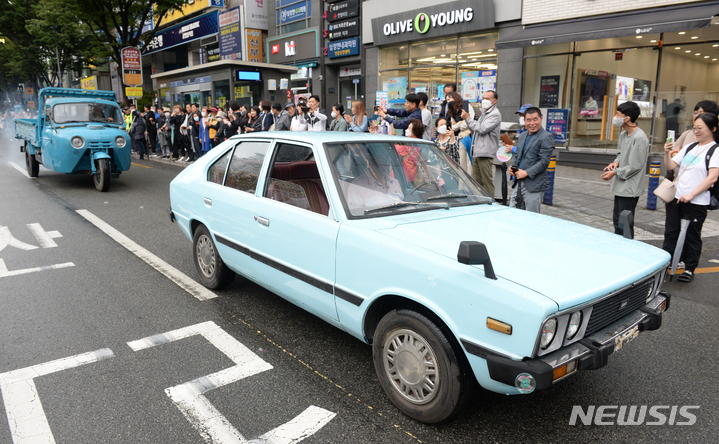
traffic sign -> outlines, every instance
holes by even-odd
[[[142,86],[142,68],[141,53],[139,49],[132,47],[126,47],[121,50],[123,81],[125,85],[136,86]]]
[[[129,98],[141,98],[143,95],[143,91],[141,87],[126,87],[125,90],[125,95]]]

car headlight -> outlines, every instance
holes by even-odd
[[[545,350],[552,342],[555,336],[557,327],[557,319],[548,319],[542,327],[541,337],[540,342],[540,347]]]
[[[126,144],[126,142],[125,138],[121,136],[117,136],[115,139],[115,143],[119,148],[123,148]]]
[[[573,339],[579,330],[581,325],[582,315],[582,311],[577,311],[572,313],[569,319],[568,327],[567,328],[566,339],[569,340]]]
[[[84,142],[85,143],[83,138],[79,136],[74,136],[71,140],[71,145],[75,148],[81,148],[84,146]]]

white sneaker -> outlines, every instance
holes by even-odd
[[[677,265],[677,269],[684,269],[685,267],[685,263],[683,261],[679,261]]]
[[[179,161],[183,161],[183,162],[187,160],[187,158],[183,156],[183,157],[180,158]]]

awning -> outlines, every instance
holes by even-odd
[[[628,11],[618,14],[607,15],[560,21],[549,24],[527,26],[517,33],[506,38],[498,40],[495,45],[497,49],[515,48],[608,38],[622,37],[632,35],[654,34],[664,32],[682,31],[702,28],[710,26],[713,17],[719,13],[719,1],[712,1],[693,4],[652,9],[645,12],[637,11]]]

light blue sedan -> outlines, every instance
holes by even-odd
[[[496,204],[491,197],[432,143],[405,137],[330,132],[324,133],[271,132],[232,137],[179,174],[170,185],[171,217],[193,243],[192,251],[200,282],[212,289],[226,287],[238,273],[372,346],[376,373],[387,396],[404,413],[420,422],[435,423],[452,416],[470,399],[475,380],[486,390],[508,394],[526,394],[546,388],[576,372],[605,367],[609,356],[644,331],[659,329],[671,297],[660,290],[670,256],[655,247],[585,226]]]

